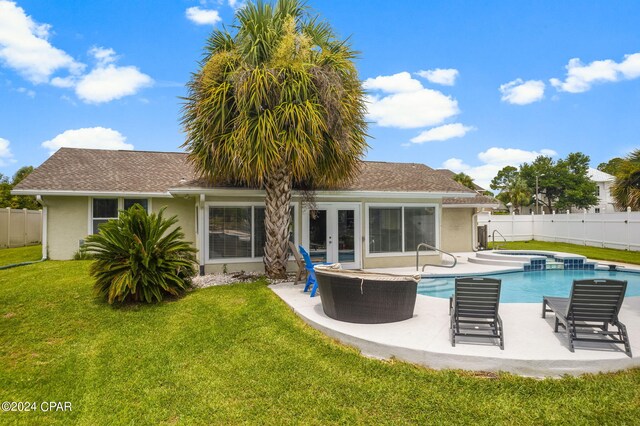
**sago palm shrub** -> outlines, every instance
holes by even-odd
[[[195,249],[186,241],[180,227],[173,227],[178,219],[174,216],[168,219],[163,218],[164,208],[157,214],[148,214],[141,206],[135,205],[128,210],[120,212],[118,219],[109,221],[101,226],[98,234],[88,236],[84,247],[92,255],[93,261],[90,268],[90,274],[95,280],[95,290],[98,295],[105,298],[109,303],[133,301],[150,303],[161,300],[168,295],[179,296],[190,286],[191,278],[196,274]]]

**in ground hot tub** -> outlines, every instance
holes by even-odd
[[[418,284],[420,276],[403,276],[341,269],[340,264],[334,264],[325,266],[316,266],[315,271],[324,313],[331,318],[346,322],[370,324],[396,322],[412,318],[415,304]]]

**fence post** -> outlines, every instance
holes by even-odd
[[[23,208],[24,224],[23,229],[24,233],[23,238],[24,246],[27,246],[28,226],[28,212],[27,208]]]
[[[39,239],[40,243],[42,243],[43,225],[43,211],[41,208],[39,211],[40,218],[39,223]]]
[[[629,250],[630,250],[630,240],[631,238],[629,230],[631,218],[631,207],[627,207],[627,217],[625,229],[626,231],[627,241],[627,245],[626,249]]]
[[[586,218],[587,210],[588,209],[583,209],[583,230],[582,228],[583,236],[583,245],[586,246],[586,224],[587,216]]]
[[[11,238],[11,208],[9,207],[6,208],[7,212],[7,248],[10,248]]]

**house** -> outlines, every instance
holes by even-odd
[[[14,195],[35,195],[43,206],[43,255],[55,260],[71,259],[87,235],[97,232],[100,224],[117,217],[119,211],[138,203],[149,211],[156,212],[165,206],[167,216],[176,215],[187,239],[197,247],[201,273],[226,270],[263,271],[264,221],[264,191],[260,189],[228,186],[213,186],[199,178],[183,153],[61,148],[13,189]],[[316,259],[343,263],[346,267],[367,268],[416,265],[416,245],[425,242],[447,251],[470,251],[474,245],[475,213],[487,203],[478,199],[476,193],[424,164],[364,161],[356,179],[341,189],[316,191],[315,204],[310,207],[301,191],[293,190],[291,240],[307,247]],[[434,250],[421,253],[421,260],[437,261],[441,255]]]
[[[588,209],[588,213],[611,213],[616,211],[613,198],[611,195],[611,187],[615,181],[615,177],[611,175],[596,169],[590,168],[588,170],[588,174],[591,180],[597,184],[597,188],[598,204]]]

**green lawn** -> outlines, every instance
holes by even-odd
[[[307,326],[261,282],[196,290],[181,299],[154,306],[131,306],[115,308],[93,299],[87,261],[49,262],[0,271],[0,401],[71,401],[72,412],[0,413],[0,424],[232,424],[244,422],[256,424],[410,424],[637,424],[640,414],[640,368],[619,373],[574,378],[539,380],[506,375],[481,375],[452,371],[433,371],[397,361],[387,362],[365,358]]]
[[[33,246],[29,246],[17,248],[8,248],[0,249],[0,266],[2,266],[19,263],[38,260],[42,257],[42,245],[35,245]]]
[[[621,262],[635,264],[640,264],[640,252],[636,251],[630,251],[595,247],[565,243],[555,242],[548,242],[531,240],[529,241],[507,242],[495,242],[500,249],[517,250],[545,250],[565,252],[582,255],[591,259]],[[488,245],[491,247],[491,243]]]

